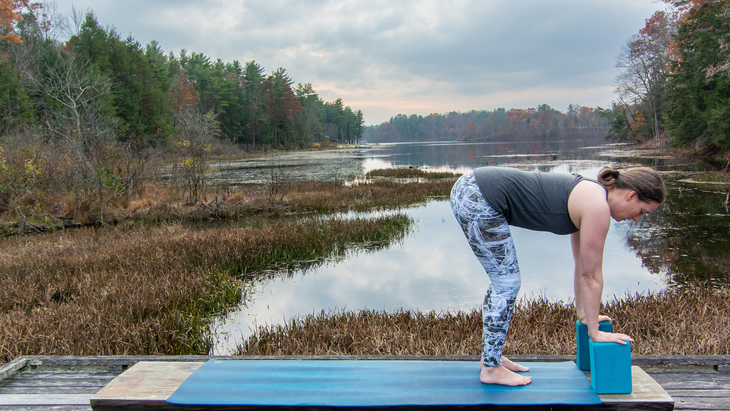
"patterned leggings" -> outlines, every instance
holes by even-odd
[[[474,253],[488,275],[491,282],[484,298],[482,311],[483,319],[483,365],[491,367],[500,366],[502,350],[508,330],[517,296],[521,283],[519,267],[509,227],[505,217],[493,209],[483,197],[477,185],[473,172],[468,172],[457,181],[451,191],[451,205],[454,215],[461,226]]]

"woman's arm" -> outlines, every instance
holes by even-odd
[[[605,199],[605,191],[594,183],[584,182],[577,185],[569,200],[569,212],[579,231],[571,235],[571,245],[573,250],[575,266],[574,277],[575,300],[578,317],[587,327],[590,338],[596,342],[618,342],[626,344],[622,340],[632,341],[630,337],[623,334],[603,333],[598,331],[599,313],[603,285],[602,262],[605,241],[610,224],[610,211]]]

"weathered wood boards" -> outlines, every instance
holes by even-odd
[[[89,404],[92,394],[2,394],[0,397],[0,405],[5,406],[23,407],[44,406],[86,405]]]
[[[130,409],[147,410],[178,410],[183,409],[164,402],[188,376],[204,363],[200,362],[139,362],[112,381],[109,385],[92,397],[90,401],[94,411],[126,410]],[[631,394],[613,395],[601,395],[600,397],[604,403],[593,408],[603,410],[672,410],[674,402],[664,389],[638,366],[632,366],[633,391]],[[502,407],[483,407],[482,409],[513,409]],[[592,409],[589,407],[580,407],[580,409]],[[553,409],[562,409],[558,406]]]
[[[90,399],[93,410],[144,409],[165,409],[169,406],[165,401],[180,385],[189,376],[204,363],[200,362],[151,362],[143,361],[137,363],[120,375]]]

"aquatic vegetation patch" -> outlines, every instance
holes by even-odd
[[[330,257],[360,244],[387,243],[401,239],[408,231],[413,221],[403,213],[379,218],[365,219],[311,218],[264,222],[248,228],[222,228],[199,230],[176,225],[165,226],[133,224],[99,228],[89,228],[31,236],[17,236],[0,239],[0,346],[0,362],[6,362],[20,355],[45,355],[208,354],[213,344],[209,327],[211,316],[225,312],[242,299],[241,275],[251,275],[268,266],[285,266],[299,261]]]
[[[364,310],[344,311],[323,312],[289,320],[285,325],[261,326],[237,350],[238,355],[479,355],[481,351],[482,318],[479,310],[450,313],[423,312],[402,310],[393,312]],[[637,294],[614,300],[603,307],[602,312],[614,317],[616,332],[626,333],[635,339],[632,349],[632,354],[661,355],[730,355],[730,286],[712,287],[701,284],[666,290],[652,294]],[[504,349],[505,355],[569,355],[575,353],[575,309],[572,302],[550,301],[543,297],[522,299],[516,309]]]

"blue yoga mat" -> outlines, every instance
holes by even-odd
[[[184,381],[167,402],[180,405],[233,406],[314,406],[329,407],[410,406],[479,405],[485,404],[502,405],[540,405],[563,404],[589,405],[601,403],[586,377],[573,362],[547,363],[528,363],[533,382],[527,386],[509,387],[482,384],[479,380],[479,363],[458,361],[327,360],[209,360]]]

